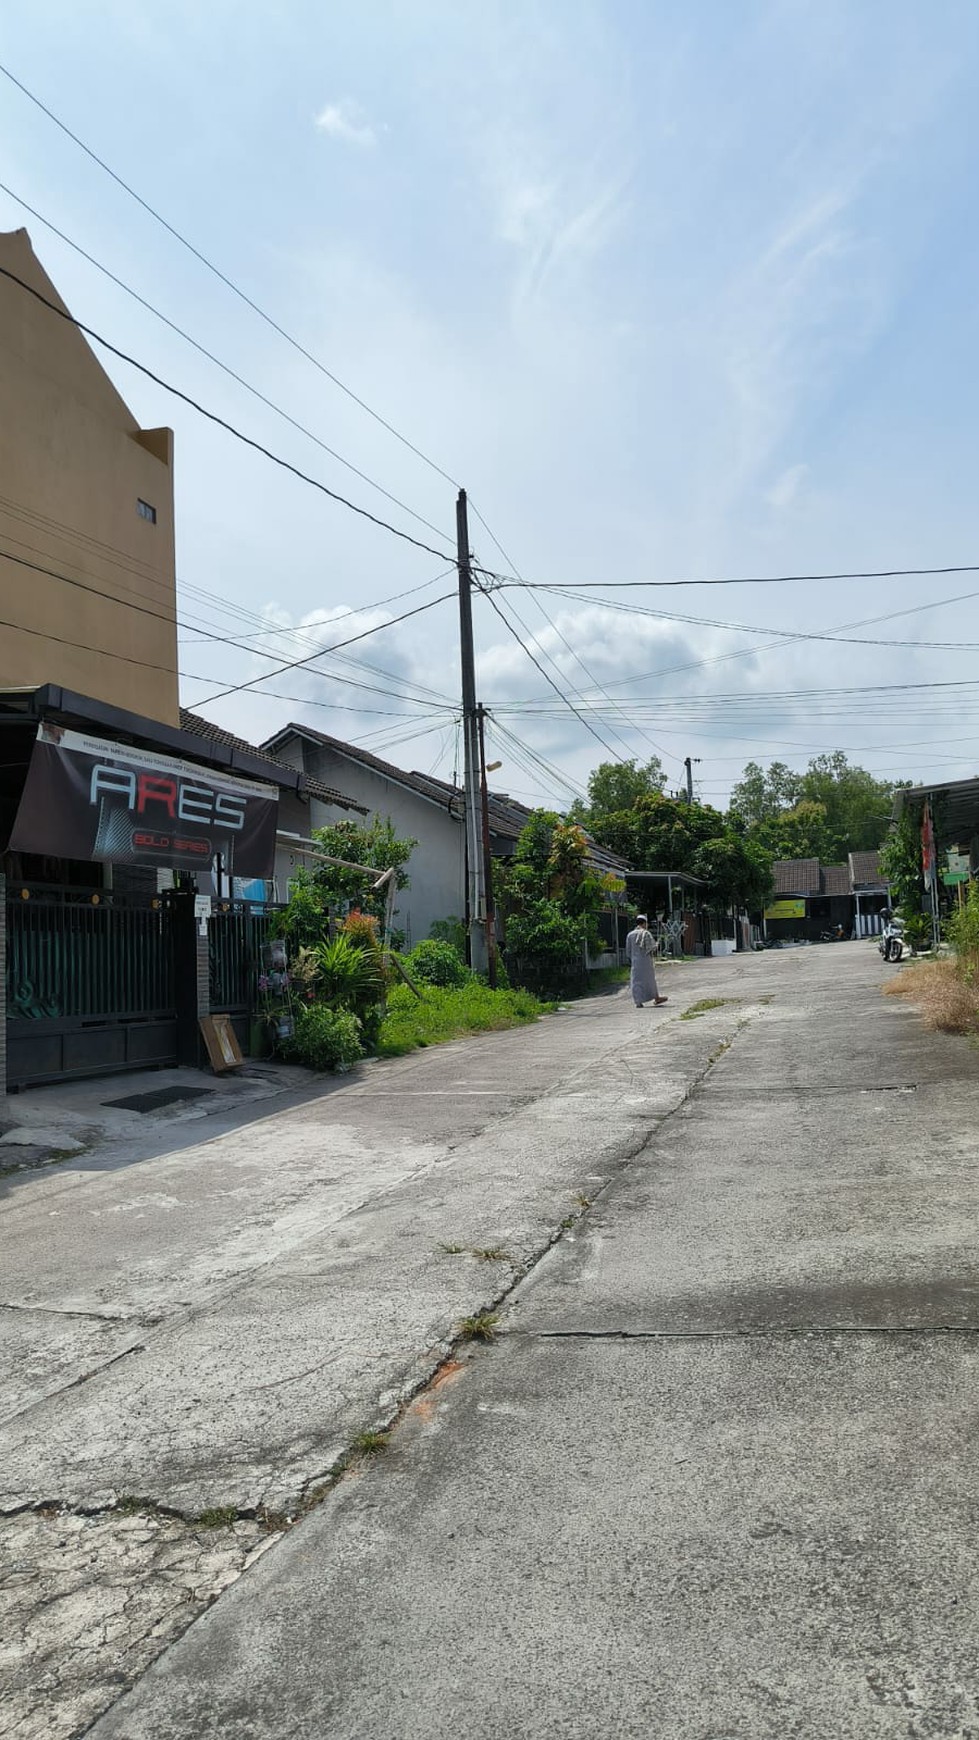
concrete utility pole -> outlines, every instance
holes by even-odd
[[[467,498],[465,490],[460,490],[457,501],[457,560],[459,584],[461,672],[462,682],[465,825],[467,882],[467,907],[466,918],[470,965],[477,971],[487,971],[489,962],[487,939],[485,865],[482,824],[478,710],[476,700],[471,598],[472,580],[470,561]]]
[[[490,823],[484,726],[485,708],[479,704],[476,710],[477,716],[479,751],[483,859],[485,890],[485,939],[486,943],[489,986],[495,990],[497,983],[497,948]]]
[[[686,774],[686,799],[689,803],[693,804],[693,781],[692,766],[695,759],[699,765],[700,758],[695,758],[687,757],[684,761],[684,766]]]

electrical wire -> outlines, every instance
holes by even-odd
[[[779,585],[797,582],[809,583],[845,580],[865,580],[908,577],[926,577],[965,573],[979,573],[979,564],[960,564],[954,565],[845,571],[826,573],[793,573],[770,576],[731,576],[714,578],[657,580],[607,580],[574,582],[578,590],[605,587],[644,589],[701,586]],[[539,582],[522,580],[512,575],[495,573],[481,566],[477,571],[501,589],[520,587],[530,590],[560,590],[564,582]]]
[[[201,704],[224,698],[229,695],[246,691],[265,680],[309,664],[315,658],[355,643],[386,628],[394,626],[428,610],[455,596],[451,591],[412,609],[334,645],[292,661],[281,664],[273,671],[225,688],[210,696],[204,697]]]
[[[439,537],[447,536],[444,530],[426,519],[333,448],[186,331],[20,196],[1,180],[0,190],[35,218],[60,240],[238,385],[393,504]]]
[[[452,560],[449,551],[436,549],[398,528],[337,492],[240,430],[226,419],[202,405],[188,394],[164,380],[147,366],[113,344],[93,329],[60,307],[8,268],[0,266],[0,275],[24,290],[55,315],[78,330],[118,359],[128,364],[165,391],[232,436],[241,443],[335,502],[403,541],[442,561]]]
[[[298,353],[376,422],[431,469],[457,489],[461,486],[441,467],[376,411],[283,327],[166,219],[70,128],[5,65],[0,62],[0,72],[149,215]]]
[[[530,660],[564,704],[579,720],[616,762],[623,759],[590,723],[586,717],[562,691],[526,644],[521,639],[519,634],[499,607],[492,593],[484,592],[493,609]]]

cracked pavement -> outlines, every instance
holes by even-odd
[[[976,1381],[979,1377],[979,1073],[971,1044],[924,1032],[913,1012],[879,996],[886,973],[873,947],[852,944],[717,963],[716,990],[744,1001],[696,1021],[666,1023],[648,1036],[638,1073],[675,1069],[674,1044],[700,1043],[714,1066],[693,1071],[670,1116],[645,1116],[587,1211],[531,1266],[501,1306],[497,1341],[461,1354],[406,1407],[384,1453],[352,1468],[312,1512],[189,1628],[91,1730],[96,1740],[354,1740],[379,1731],[402,1740],[537,1740],[868,1740],[978,1740]],[[604,1069],[624,1085],[630,1073],[597,1052],[588,1085],[600,1095]],[[566,1093],[552,1136],[576,1137],[579,1116]]]
[[[912,1010],[879,996],[886,970],[872,945],[854,944],[708,962],[671,971],[666,1009],[634,1013],[623,998],[596,999],[539,1026],[372,1070],[327,1097],[152,1165],[139,1180],[28,1195],[30,1240],[0,1326],[22,1339],[9,1369],[21,1401],[4,1437],[0,1482],[12,1540],[30,1529],[9,1597],[21,1740],[211,1740],[355,1740],[380,1730],[402,1740],[643,1739],[696,1740],[979,1740],[976,1649],[979,1325],[979,1073],[970,1043],[924,1032]],[[461,1318],[495,1306],[499,1320],[490,1346],[452,1340]],[[172,1528],[191,1547],[169,1592],[153,1556]],[[60,1595],[57,1580],[103,1528],[107,1558]],[[225,1504],[237,1518],[229,1540],[190,1518]],[[343,1457],[366,1427],[391,1428],[377,1454]],[[708,992],[733,1000],[689,1022],[676,1017]],[[136,1515],[123,1571],[112,1581],[119,1526]],[[41,1705],[23,1703],[34,1663],[50,1689]],[[51,1547],[66,1511],[84,1546]],[[53,1648],[49,1612],[65,1614]]]
[[[681,1102],[746,1012],[736,1004],[701,1022],[674,1019],[722,971],[733,984],[741,968],[708,963],[667,969],[677,1005],[638,1013],[624,995],[593,998],[529,1028],[438,1048],[329,1082],[262,1115],[209,1117],[207,1130],[145,1121],[138,1140],[7,1179],[0,1249],[0,1597],[4,1618],[0,1681],[18,1740],[63,1740],[81,1732],[321,1491],[360,1432],[388,1424],[446,1360],[460,1322],[502,1299]],[[201,1528],[194,1519],[210,1511],[235,1517],[229,1527]]]

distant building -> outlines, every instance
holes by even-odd
[[[785,940],[814,940],[841,925],[847,937],[878,935],[882,927],[882,914],[889,901],[889,890],[882,874],[877,850],[850,853],[846,864],[825,866],[813,858],[775,862],[773,866],[774,891],[764,914],[764,928],[768,937]]]

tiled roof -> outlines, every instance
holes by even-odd
[[[186,709],[180,708],[180,728],[205,739],[245,753],[268,764],[271,777],[288,764],[267,753],[264,747],[257,747],[205,718]],[[316,779],[304,775],[303,794],[328,804],[366,814],[364,807],[333,788]]]
[[[798,860],[778,861],[773,864],[774,892],[776,896],[819,896],[821,889],[821,873],[818,859],[808,858]]]
[[[822,866],[822,891],[825,896],[850,896],[851,888],[849,869],[846,865]]]
[[[464,792],[461,788],[435,776],[401,769],[357,745],[347,743],[309,726],[290,724],[262,744],[262,753],[272,751],[290,736],[299,736],[336,752],[413,791],[457,817],[463,814]],[[534,812],[507,794],[489,792],[490,831],[499,838],[516,841]],[[618,873],[627,868],[627,862],[589,840],[589,855],[597,868]]]
[[[852,885],[856,887],[885,887],[886,883],[880,867],[879,851],[855,851],[849,854],[849,866]]]

